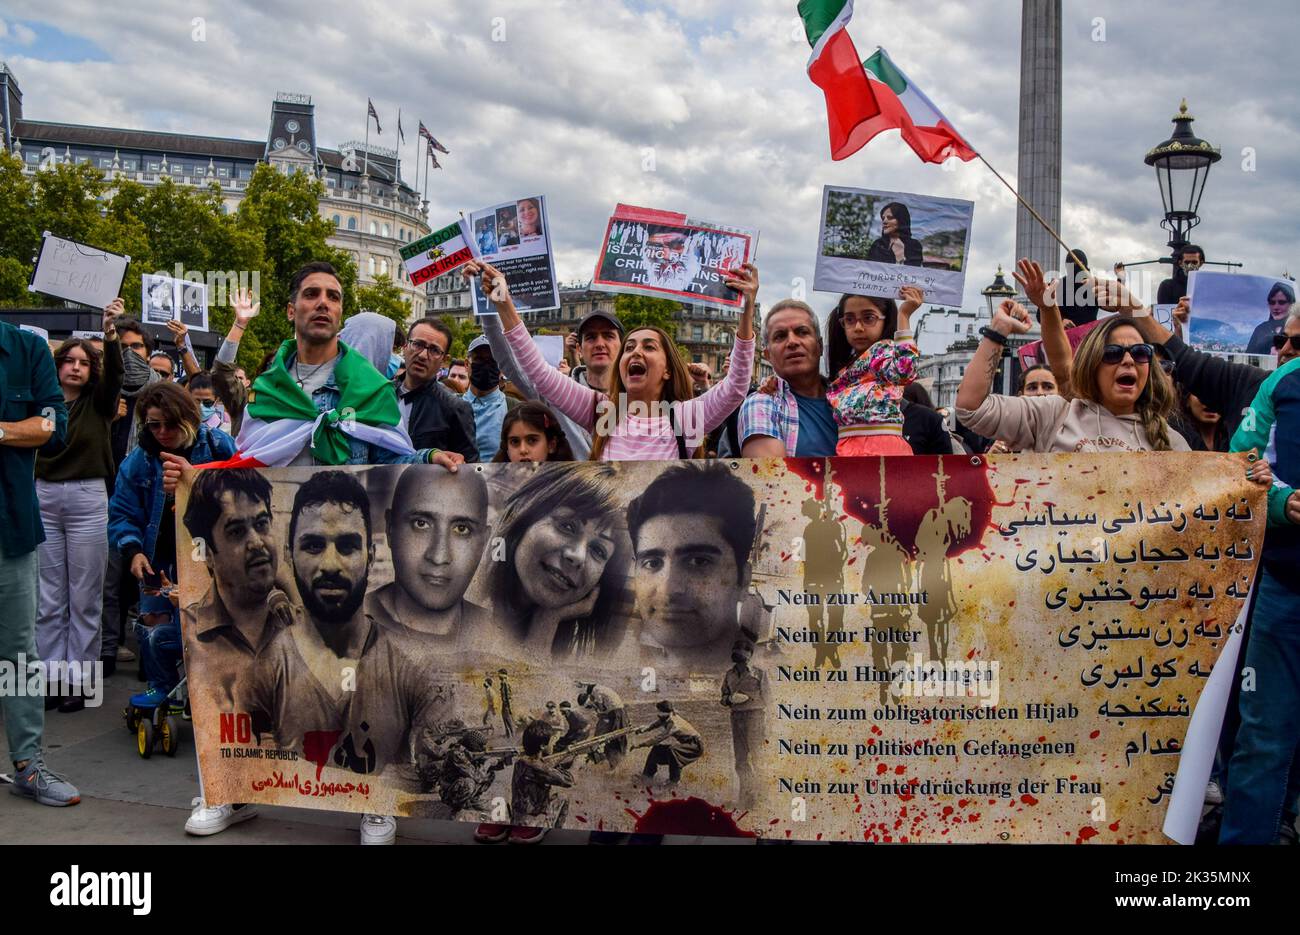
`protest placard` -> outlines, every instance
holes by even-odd
[[[28,287],[28,292],[35,292],[102,310],[119,295],[131,257],[55,236],[46,230],[42,236],[41,246]]]
[[[539,195],[494,205],[470,214],[469,221],[477,250],[483,260],[497,268],[506,278],[512,299],[520,313],[559,307],[559,296],[550,241],[550,230],[544,198]],[[493,307],[482,293],[478,281],[474,280],[470,285],[476,315],[495,314]]]
[[[1260,366],[1275,366],[1273,336],[1281,333],[1286,319],[1295,303],[1296,285],[1288,278],[1245,275],[1224,272],[1197,270],[1190,274],[1188,282],[1190,309],[1187,343],[1197,349],[1217,354],[1243,354],[1260,355]]]
[[[462,266],[475,256],[473,242],[469,235],[467,222],[461,218],[401,248],[399,254],[404,263],[412,284],[417,286]]]
[[[257,802],[393,815],[541,826],[894,842],[1159,843],[1191,715],[1249,594],[1265,529],[1265,490],[1245,478],[1243,454],[1165,453],[1095,454],[740,460],[718,463],[484,464],[452,474],[436,466],[203,470],[179,490],[177,547],[188,680],[206,803]],[[211,562],[195,544],[220,534],[234,488],[269,510],[265,563]],[[259,652],[235,652],[205,635],[230,618],[268,629]],[[361,543],[322,576],[316,549],[288,541],[291,527],[301,539]],[[600,534],[571,560],[572,531],[554,520],[579,511]],[[358,658],[331,662],[335,646],[364,646]],[[714,557],[677,570],[678,554]],[[445,556],[432,576],[423,556]]]
[[[158,273],[141,275],[142,307],[142,320],[147,323],[161,325],[173,320],[178,320],[194,331],[208,331],[208,296],[206,283],[187,279],[179,279]]]
[[[926,303],[961,306],[973,215],[973,202],[920,194],[825,186],[813,288],[819,291],[896,298],[903,286],[914,285],[924,290]]]
[[[750,261],[756,249],[758,232],[710,223],[680,214],[619,204],[608,222],[591,287],[596,290],[643,295],[705,305],[735,308],[741,306],[742,296],[724,284],[728,270]]]

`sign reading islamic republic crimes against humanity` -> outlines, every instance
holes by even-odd
[[[1162,826],[1191,715],[1252,583],[1265,524],[1264,490],[1245,481],[1241,455],[1155,453],[618,463],[464,465],[455,475],[437,466],[204,470],[178,494],[178,536],[186,660],[201,770],[208,804],[247,802],[550,827],[904,842],[1163,842]]]

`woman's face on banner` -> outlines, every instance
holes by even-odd
[[[1289,313],[1292,304],[1285,294],[1282,290],[1276,290],[1268,296],[1269,315],[1272,320],[1278,320],[1286,317]]]
[[[896,234],[898,230],[898,222],[893,213],[892,209],[887,208],[882,211],[881,217],[882,219],[882,231],[885,236],[891,236]]]
[[[572,508],[562,505],[527,530],[521,539],[515,553],[515,569],[524,591],[532,602],[544,608],[558,608],[584,599],[597,585],[606,565],[615,552],[615,542],[609,521],[602,519],[580,519]]]
[[[518,216],[521,235],[533,235],[539,233],[539,213],[536,203],[530,200],[526,200],[518,203]]]

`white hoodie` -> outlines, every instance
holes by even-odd
[[[990,393],[976,410],[956,409],[957,418],[971,430],[985,437],[1003,439],[1014,450],[1045,452],[1153,451],[1138,415],[1116,416],[1102,406],[1085,399],[1068,400],[1058,396],[1014,397]],[[1184,437],[1171,428],[1168,433],[1171,451],[1190,451]]]

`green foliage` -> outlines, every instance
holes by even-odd
[[[676,331],[676,319],[681,309],[681,303],[672,300],[660,299],[637,295],[619,294],[615,298],[615,312],[623,324],[626,334],[637,328],[650,327],[659,327],[672,336]]]
[[[448,357],[461,358],[465,357],[467,347],[481,332],[474,320],[470,317],[458,319],[450,314],[443,314],[441,319],[451,331],[453,336]]]
[[[357,287],[354,311],[366,311],[378,313],[404,326],[411,313],[410,306],[404,297],[401,290],[391,278],[385,275],[377,276],[373,285]]]
[[[879,200],[876,196],[832,190],[827,201],[826,229],[823,244],[823,255],[861,259],[866,259],[872,242],[872,227],[876,222],[876,205]]]

